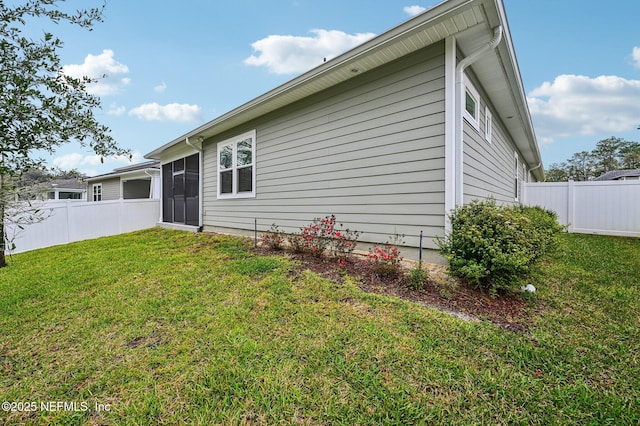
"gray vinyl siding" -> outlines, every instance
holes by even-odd
[[[406,245],[417,246],[419,233],[422,229],[427,237],[444,234],[444,43],[435,46],[368,73],[238,128],[204,142],[204,182],[203,221],[206,229],[232,229],[253,230],[255,217],[260,231],[265,231],[275,222],[285,231],[294,232],[314,218],[335,214],[339,222],[361,232],[360,241],[383,243],[394,233],[405,234]],[[217,143],[256,128],[256,198],[217,200]],[[434,248],[433,242],[428,241],[425,246]]]
[[[476,88],[480,93],[481,98],[480,111],[480,131],[476,129],[464,120],[464,173],[463,182],[464,204],[468,203],[474,199],[485,199],[489,197],[495,198],[498,203],[516,203],[514,171],[516,148],[494,110],[492,113],[492,140],[490,144],[485,138],[485,106],[487,106],[487,96],[479,85],[475,84]],[[520,157],[519,167],[520,183],[524,176],[522,169],[522,157]]]
[[[102,200],[105,201],[112,200],[116,200],[120,199],[120,177],[104,180],[97,183],[102,183]]]
[[[115,200],[120,199],[120,177],[116,178],[108,178],[103,180],[99,178],[95,180],[88,182],[87,195],[87,201],[93,202],[93,185],[102,184],[102,201]]]

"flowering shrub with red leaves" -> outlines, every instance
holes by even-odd
[[[338,260],[339,266],[345,266],[348,258],[356,248],[359,235],[359,231],[355,231],[348,229],[342,229],[338,231],[334,231],[330,244],[331,255]],[[341,223],[339,227],[343,227]]]
[[[284,232],[280,230],[276,224],[272,224],[270,229],[261,237],[261,242],[264,247],[269,248],[276,250],[280,250],[283,249],[285,238]]]
[[[306,242],[304,238],[299,234],[290,234],[287,236],[287,240],[291,250],[297,253],[301,253],[305,251],[305,246]]]
[[[393,242],[387,241],[383,247],[377,246],[377,245],[369,249],[368,258],[367,262],[373,265],[376,274],[386,277],[399,275],[402,258],[403,259],[397,246],[399,244],[403,244],[404,235],[396,235],[392,238]]]
[[[342,224],[336,225],[336,219],[335,215],[330,215],[323,218],[315,218],[312,223],[301,228],[300,233],[289,235],[288,242],[294,252],[306,252],[311,254],[316,257],[322,257],[328,253],[331,257],[338,259],[339,264],[344,266],[349,256],[356,248],[359,232],[344,228]]]
[[[312,223],[302,228],[301,229],[300,235],[304,243],[303,249],[316,257],[322,257],[330,244],[330,240],[335,232],[335,216],[331,215],[321,219],[315,217]]]

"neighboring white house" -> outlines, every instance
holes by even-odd
[[[47,184],[47,194],[46,199],[53,200],[86,200],[87,184],[77,179],[57,179]]]
[[[125,199],[159,199],[161,191],[160,176],[160,163],[157,161],[150,161],[118,168],[112,172],[92,177],[86,179],[88,192],[86,200],[92,202]]]
[[[427,248],[436,249],[435,238],[443,236],[448,225],[446,217],[452,209],[473,199],[493,197],[502,203],[521,203],[523,182],[544,180],[541,158],[531,120],[502,0],[448,0],[347,52],[150,152],[146,157],[162,161],[162,222],[207,230],[241,233],[251,232],[256,222],[260,231],[265,231],[275,222],[286,231],[295,231],[315,217],[333,214],[348,227],[361,231],[360,241],[382,243],[394,234],[404,234],[407,246],[418,247],[420,230],[425,232]]]
[[[55,180],[37,200],[31,202],[33,207],[48,213],[43,215],[43,220],[23,226],[19,223],[9,223],[5,229],[7,240],[16,246],[15,253],[77,241],[139,230],[155,226],[160,215],[160,165],[156,160],[119,168],[109,173],[85,179],[87,183],[74,180]]]

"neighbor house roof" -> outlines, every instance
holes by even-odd
[[[336,85],[454,35],[458,48],[464,57],[485,45],[493,38],[493,28],[502,25],[505,36],[503,42],[472,65],[472,69],[482,85],[490,95],[491,101],[499,116],[514,140],[528,165],[533,169],[542,163],[507,22],[502,0],[448,0],[437,5],[382,34],[258,97],[168,143],[147,154],[147,158],[160,158],[164,151],[191,138],[208,138]],[[540,166],[534,172],[540,180],[544,176]]]
[[[631,170],[621,170],[609,171],[594,179],[596,181],[617,180],[626,177],[640,177],[640,169],[633,169]]]
[[[144,170],[155,169],[159,170],[160,166],[160,162],[155,160],[116,168],[111,172],[90,177],[85,180],[89,181],[93,181],[106,178],[111,178],[118,177],[140,172]]]
[[[81,190],[85,190],[87,186],[86,183],[81,181],[77,179],[57,179],[47,183],[47,187],[50,189],[62,189]]]

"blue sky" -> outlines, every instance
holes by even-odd
[[[90,89],[101,97],[103,109],[97,112],[99,120],[110,127],[117,142],[135,152],[134,161],[143,161],[142,156],[160,146],[285,82],[321,63],[323,57],[332,57],[409,19],[413,13],[435,5],[439,1],[389,0],[374,2],[367,0],[232,0],[189,0],[175,2],[108,0],[103,23],[98,24],[92,32],[61,25],[52,29],[66,43],[61,56],[67,73],[95,76],[109,75]],[[640,1],[620,0],[608,4],[593,0],[504,0],[507,16],[545,167],[566,160],[575,152],[593,149],[597,141],[612,136],[638,141],[640,120]],[[103,165],[91,152],[69,143],[47,159],[50,165],[66,169],[76,168],[90,175],[107,172],[126,163],[125,159],[107,159]],[[75,8],[101,2],[70,0],[65,7]]]

